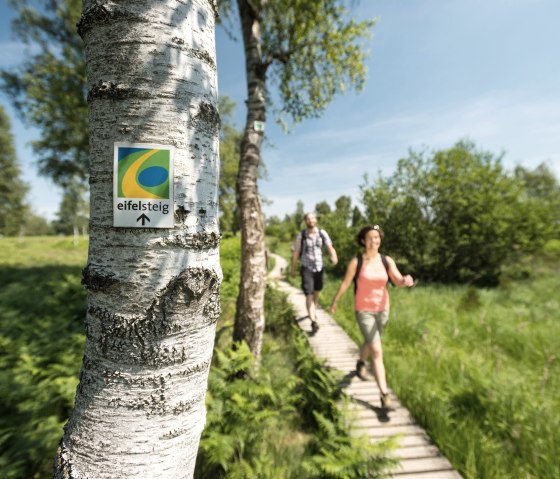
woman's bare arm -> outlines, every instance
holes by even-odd
[[[402,275],[399,270],[394,260],[390,257],[386,256],[389,268],[388,269],[388,273],[390,277],[394,284],[398,287],[409,287],[414,286],[414,281],[411,275]]]
[[[332,313],[336,312],[337,303],[341,296],[345,293],[348,288],[352,283],[357,269],[357,258],[353,258],[349,263],[344,277],[332,301],[330,309]]]

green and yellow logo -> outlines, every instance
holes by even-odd
[[[136,148],[134,147],[118,147],[118,198],[135,198],[170,199],[170,151],[162,149]]]

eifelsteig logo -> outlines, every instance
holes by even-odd
[[[170,151],[162,149],[138,148],[130,147],[118,147],[118,198],[135,198],[170,199],[170,190],[169,186],[170,174]]]

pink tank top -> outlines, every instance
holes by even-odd
[[[355,297],[355,311],[377,312],[389,310],[389,295],[386,287],[388,279],[388,274],[380,258],[375,263],[369,262],[363,264],[357,282],[357,291]]]

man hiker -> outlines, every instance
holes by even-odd
[[[299,233],[294,243],[291,265],[291,276],[295,277],[296,272],[295,270],[298,259],[301,261],[301,267],[302,289],[306,298],[306,305],[312,328],[314,334],[319,328],[316,318],[316,309],[320,292],[323,286],[324,265],[323,262],[323,249],[327,249],[330,255],[330,260],[333,265],[336,265],[338,261],[337,255],[330,238],[325,230],[317,228],[317,220],[315,214],[309,212],[304,215],[304,220],[307,228]]]

